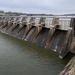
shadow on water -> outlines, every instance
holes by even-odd
[[[22,40],[20,40],[16,38],[14,38],[10,36],[0,33],[0,75],[57,75],[62,71],[64,67],[71,58],[73,56],[70,52],[63,60],[59,59],[58,54],[50,50],[48,50],[42,47],[32,44],[28,42],[26,42]]]

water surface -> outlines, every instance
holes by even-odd
[[[64,59],[62,60],[58,58],[58,54],[50,50],[50,51],[39,46],[34,45],[30,43],[23,41],[13,37],[0,33],[0,75],[58,75],[70,59],[71,55],[72,54],[68,54],[68,56]]]

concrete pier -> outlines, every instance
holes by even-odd
[[[75,55],[68,63],[64,68],[64,70],[59,74],[62,75],[75,75]],[[71,53],[75,54],[75,37],[73,37],[71,46],[70,51]]]
[[[72,44],[71,45],[70,52],[74,53],[75,55],[75,37],[73,37]]]

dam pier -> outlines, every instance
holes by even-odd
[[[60,58],[64,58],[67,53],[72,49],[70,49],[71,47],[72,41],[74,37],[75,33],[75,29],[74,31],[75,26],[74,23],[75,25],[74,21],[75,19],[73,18],[55,17],[48,17],[28,16],[23,17],[21,16],[1,16],[0,19],[0,32],[16,37],[25,41],[27,41],[43,47],[49,49],[47,50],[52,50],[58,53]]]

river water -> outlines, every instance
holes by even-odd
[[[0,33],[0,75],[57,75],[62,71],[64,67],[70,59],[72,56],[71,54],[68,54],[67,58],[66,56],[65,59],[62,60],[58,58],[58,54],[52,51],[49,51],[39,46],[37,46],[27,42],[21,40],[7,35]]]

